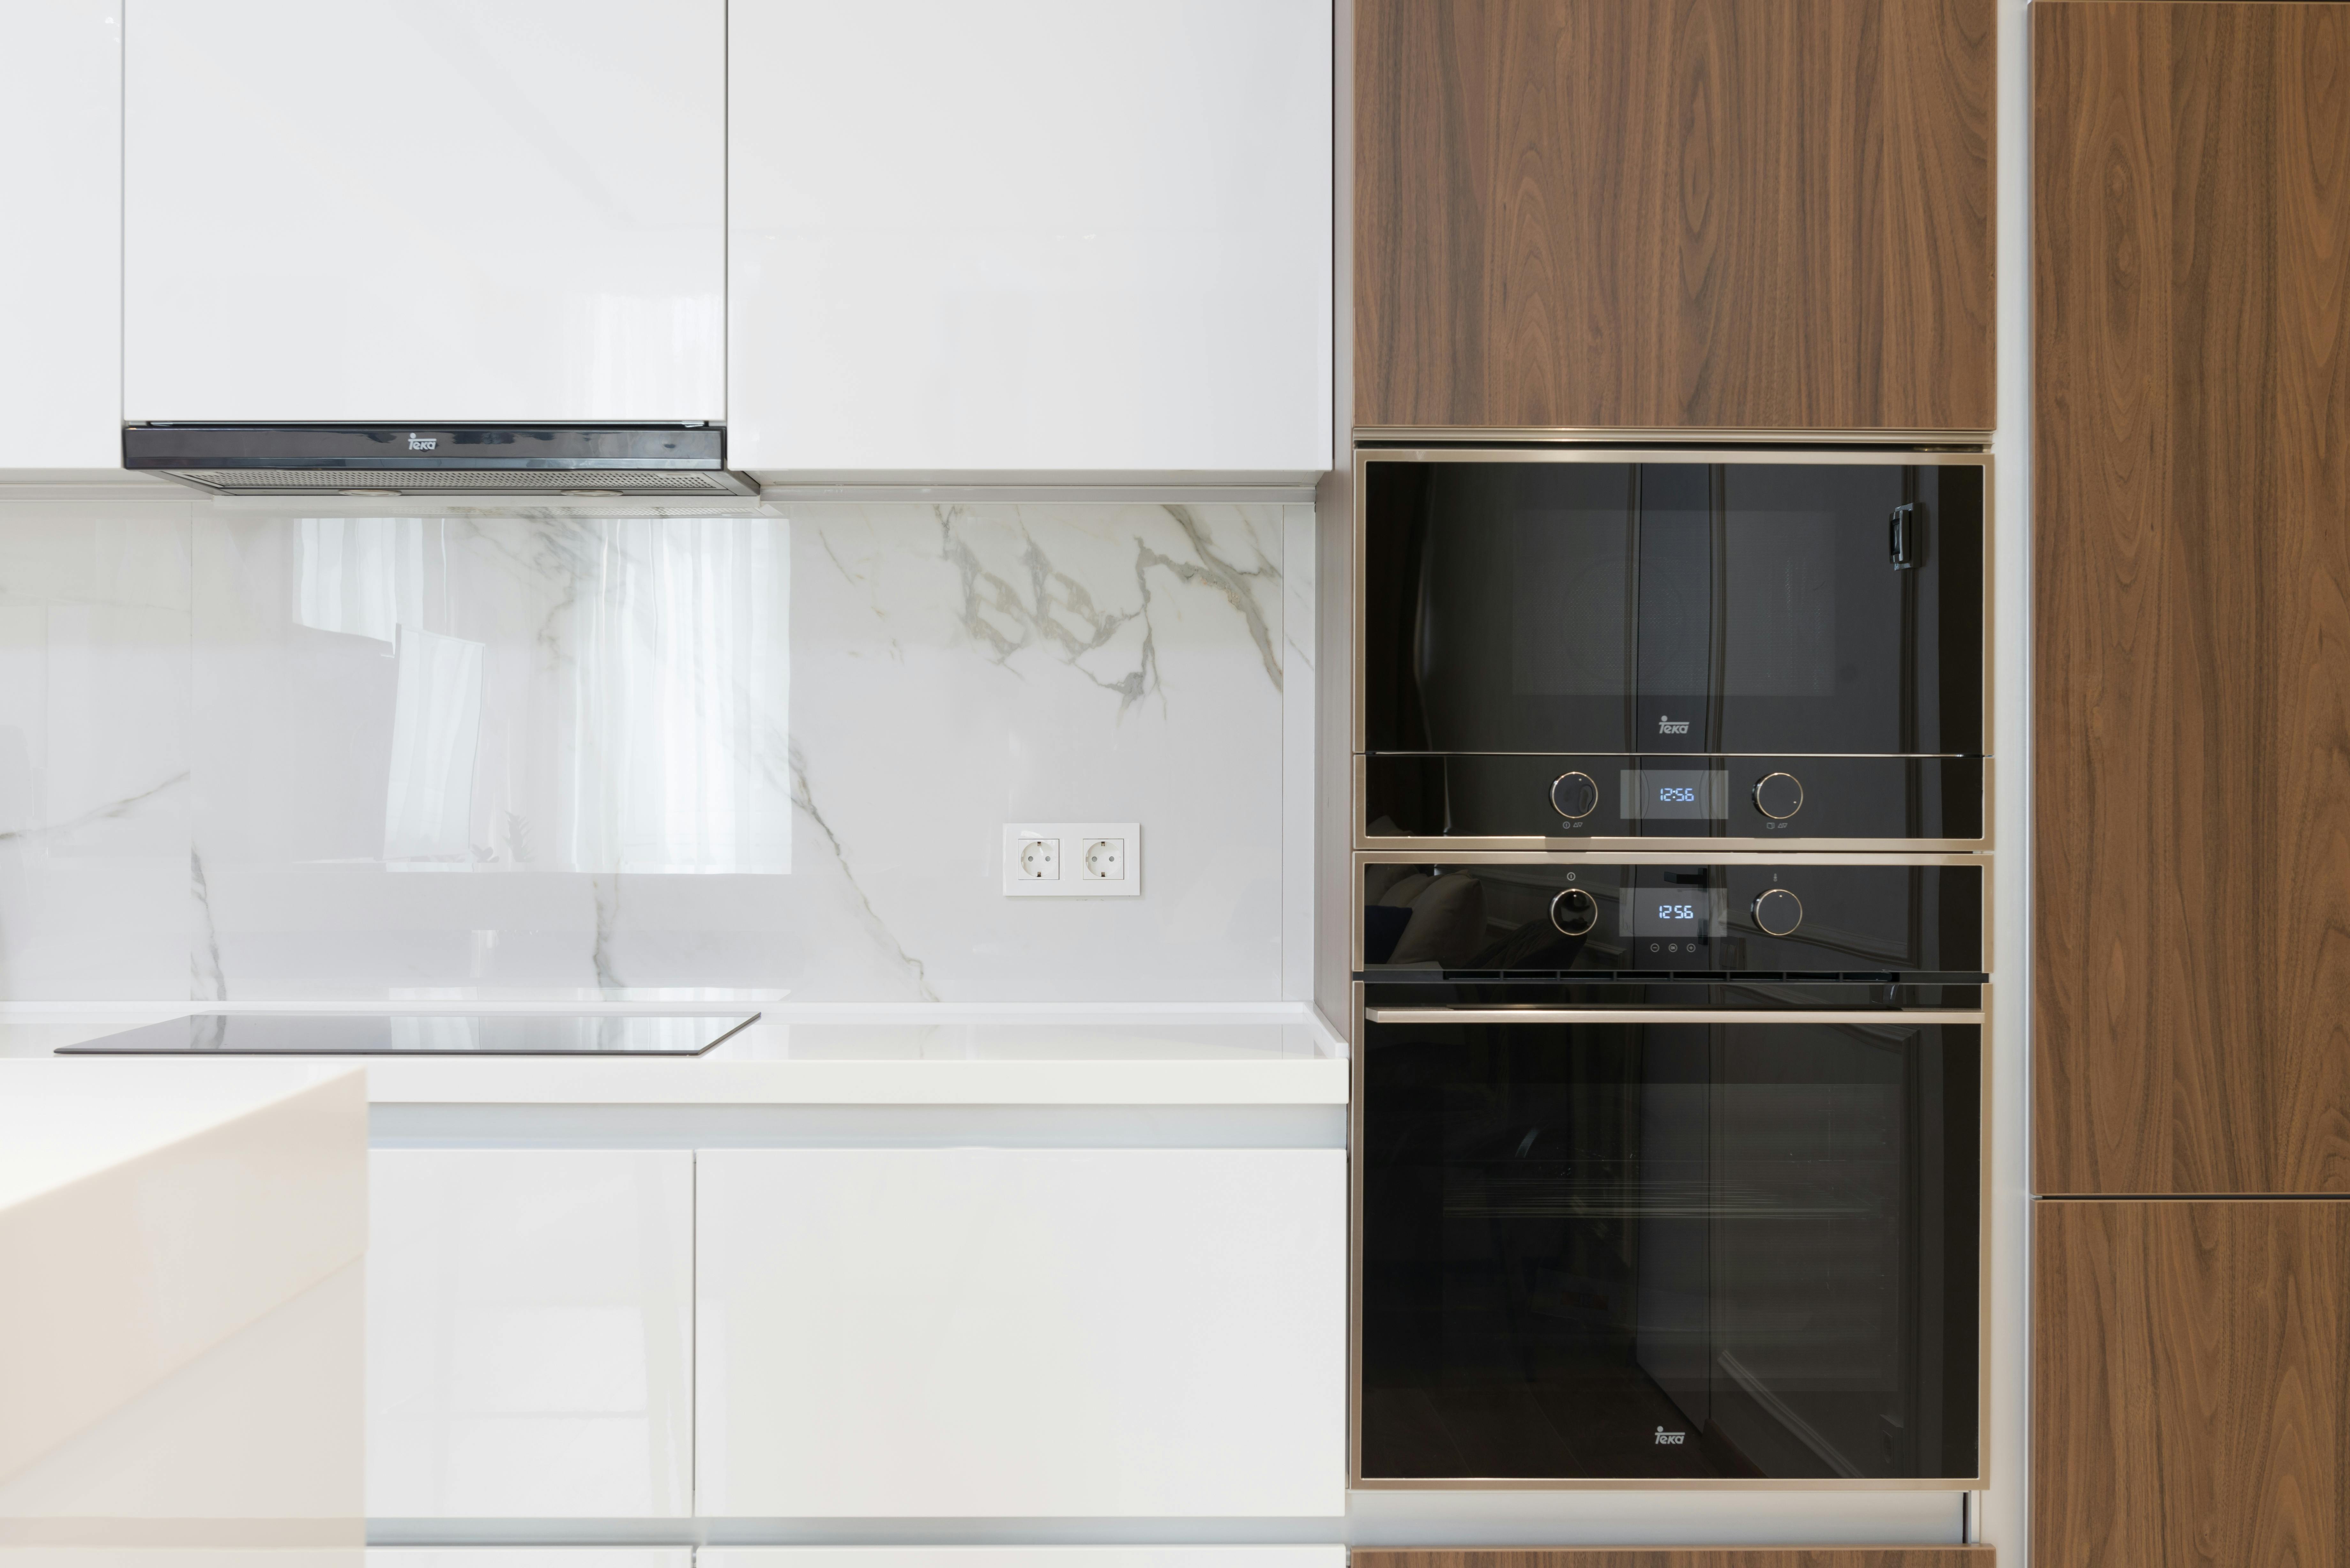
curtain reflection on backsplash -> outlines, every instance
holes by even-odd
[[[297,623],[319,630],[363,636],[390,644],[401,621],[421,625],[421,554],[424,521],[417,518],[333,517],[300,519],[296,616]]]
[[[484,644],[400,625],[397,628],[397,675],[385,818],[384,860],[471,863],[473,780],[482,723]]]
[[[337,721],[389,738],[365,744],[387,758],[380,857],[395,869],[530,869],[581,872],[779,873],[790,870],[788,524],[774,518],[603,518],[504,514],[423,518],[303,518],[295,531],[292,620],[300,628],[380,643],[393,677]]]
[[[571,763],[568,863],[574,867],[647,872],[788,872],[792,822],[786,715],[789,671],[787,525],[766,519],[660,518],[604,524],[591,583],[573,607],[577,650],[574,700],[581,721]]]

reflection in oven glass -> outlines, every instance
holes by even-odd
[[[1901,1479],[1975,1474],[1977,1030],[1898,1023],[1835,1024],[1373,1024],[1367,1028],[1361,1438],[1365,1478]]]

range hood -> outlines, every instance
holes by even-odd
[[[123,467],[151,472],[219,495],[500,495],[755,496],[756,483],[724,467],[724,430],[709,424],[521,427],[476,425],[246,425],[149,423],[124,427]]]

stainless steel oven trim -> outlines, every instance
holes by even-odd
[[[1352,758],[1352,847],[1361,851],[1408,850],[1419,858],[1438,858],[1461,851],[1539,851],[1565,854],[1666,849],[1708,855],[1730,851],[1987,851],[1992,845],[1997,772],[1986,756],[1983,783],[1984,836],[1978,839],[1930,838],[1694,837],[1686,838],[1606,836],[1462,836],[1451,837],[1373,836],[1367,832],[1367,756],[1358,751]],[[1648,755],[1644,753],[1576,753],[1580,755]]]
[[[1352,868],[1348,948],[1350,972],[1359,977],[1365,971],[1360,911],[1366,867],[1380,864],[1485,866],[1657,865],[1891,866],[1976,866],[1984,877],[1984,899],[1981,912],[1982,974],[1996,973],[1995,901],[1991,896],[1992,860],[1990,854],[1905,849],[1829,854],[1784,852],[1724,851],[1710,844],[1684,853],[1672,852],[1651,841],[1640,841],[1638,850],[1609,851],[1595,846],[1576,853],[1469,850],[1446,843],[1434,854],[1385,848],[1356,853]],[[1425,977],[1408,971],[1378,977],[1378,981],[1409,983]]]
[[[1825,431],[1764,432],[1677,431],[1684,439],[1725,440],[1740,437],[1817,442],[1880,439],[1887,444],[1875,450],[1836,451],[1815,445],[1762,450],[1627,445],[1623,442],[1670,438],[1675,432],[1620,431],[1587,432],[1619,444],[1503,449],[1441,446],[1357,448],[1353,460],[1352,546],[1347,604],[1351,625],[1349,748],[1356,760],[1348,831],[1360,847],[1367,837],[1362,760],[1367,749],[1367,618],[1363,598],[1367,535],[1367,472],[1373,462],[1421,461],[1540,462],[1700,462],[1881,465],[1896,455],[1913,465],[1976,466],[1983,471],[1982,564],[1982,734],[1987,743],[1996,732],[1995,693],[1996,477],[1993,456],[1987,451],[1908,450],[1905,438],[1933,439],[1930,432],[1877,432],[1877,437]],[[1483,430],[1451,433],[1471,440],[1556,439],[1586,432]],[[1983,847],[1991,846],[1995,831],[1994,805],[1987,771]],[[1379,431],[1357,430],[1357,441],[1383,439]],[[1966,438],[1988,442],[1990,432],[1963,432]]]
[[[1351,1490],[1451,1491],[1457,1490],[1569,1491],[1605,1490],[1728,1491],[1751,1490],[1826,1491],[1970,1491],[1984,1489],[1991,1481],[1989,1433],[1991,1426],[1991,1310],[1995,1256],[1991,1249],[1993,1058],[1992,986],[1985,984],[1979,1024],[1981,1033],[1979,1135],[1978,1467],[1973,1477],[1885,1480],[1679,1480],[1514,1478],[1511,1477],[1365,1479],[1361,1460],[1361,1381],[1363,1214],[1363,1123],[1367,1096],[1360,1062],[1367,1011],[1364,983],[1356,981],[1350,991],[1357,1062],[1349,1109],[1348,1324],[1347,1449],[1348,1485]],[[1935,1017],[1922,1011],[1889,1015],[1916,1023]],[[1840,1014],[1846,1021],[1860,1021],[1861,1014]],[[1943,1017],[1942,1022],[1967,1023],[1963,1018]]]

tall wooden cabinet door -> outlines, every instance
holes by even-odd
[[[1357,0],[1355,73],[1355,426],[1390,429],[1989,430],[1993,421],[1993,0],[1691,0],[1632,5],[1616,0]]]
[[[2032,1485],[2033,1568],[2308,1568],[2350,1561],[2350,1203],[2335,1200],[2220,1201],[2048,1200],[2036,1205]]]
[[[2045,1194],[2350,1193],[2350,4],[2034,5],[2035,1185]]]

